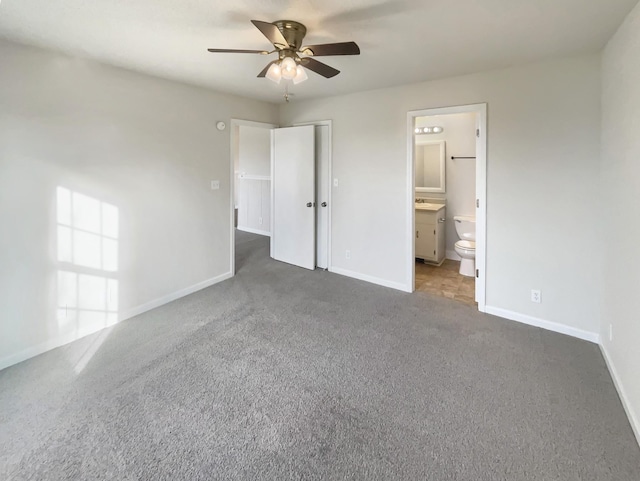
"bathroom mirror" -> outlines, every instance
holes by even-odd
[[[416,140],[414,152],[415,178],[415,192],[422,192],[445,193],[445,168],[446,162],[445,141],[420,141]]]

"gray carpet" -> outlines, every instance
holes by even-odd
[[[312,272],[269,260],[266,238],[238,233],[238,276],[87,338],[0,372],[0,479],[115,479],[176,480],[239,479],[630,480],[640,480],[640,453],[597,345],[479,313],[469,306],[426,294],[406,294],[321,271]]]

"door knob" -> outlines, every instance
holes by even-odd
[[[326,202],[322,202],[321,205],[322,207],[326,207],[327,205],[327,203]]]
[[[309,202],[305,205],[308,207],[312,207],[312,203],[310,202]]]

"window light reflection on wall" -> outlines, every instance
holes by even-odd
[[[60,265],[57,275],[57,318],[59,333],[81,336],[116,323],[118,310],[118,281],[116,277],[118,266],[119,213],[117,207],[99,200],[59,186],[56,193],[57,197],[57,259]]]

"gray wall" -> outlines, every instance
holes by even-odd
[[[604,352],[637,436],[640,443],[640,297],[638,293],[640,286],[640,255],[637,250],[640,236],[640,120],[640,8],[638,4],[606,47],[603,57],[602,70],[603,87],[602,92],[602,181],[601,191],[606,194],[606,202],[599,211],[602,215],[600,225],[604,266],[604,313],[601,328],[601,339]],[[610,341],[610,328],[613,335]]]
[[[281,105],[281,125],[324,119],[333,119],[333,177],[339,179],[339,187],[332,187],[332,265],[344,272],[351,272],[372,280],[404,286],[409,285],[406,236],[409,220],[406,210],[407,176],[407,111],[484,102],[488,102],[487,306],[508,313],[564,325],[573,334],[596,337],[599,329],[601,278],[592,274],[600,268],[597,242],[599,227],[594,223],[593,198],[599,186],[600,116],[600,55],[586,55],[508,69],[336,97],[290,103]],[[530,301],[530,289],[542,290],[542,304],[535,304]],[[344,258],[346,249],[351,250],[351,259]]]
[[[115,304],[119,319],[230,274],[230,165],[229,130],[218,132],[214,123],[234,117],[276,122],[278,111],[273,105],[167,81],[0,40],[2,75],[0,86],[0,316],[0,368],[104,326],[104,309],[112,313]],[[92,199],[90,205],[113,205],[119,213],[117,238],[118,262],[115,272],[60,262],[58,255],[56,188],[60,187]],[[71,272],[78,276],[77,299],[60,299],[59,272]],[[106,279],[117,282],[117,291],[109,290],[107,302],[99,284]],[[221,190],[211,191],[210,180],[220,180]]]

